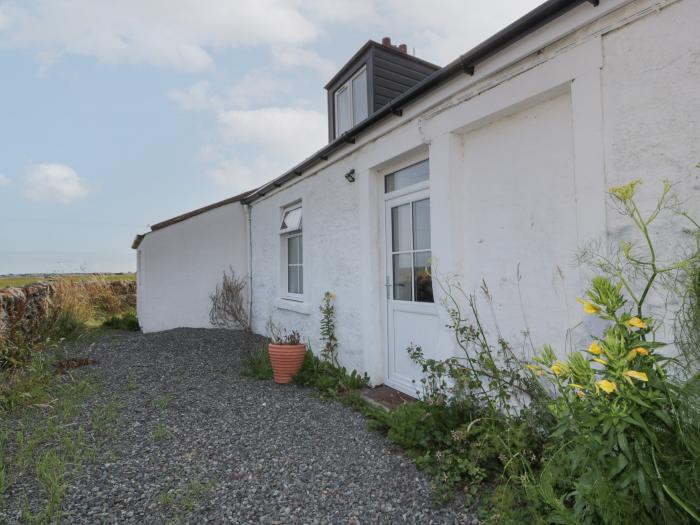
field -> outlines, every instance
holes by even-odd
[[[135,280],[135,273],[118,273],[116,274],[41,274],[26,276],[0,276],[0,289],[8,287],[19,287],[34,283],[50,281],[59,277],[66,278],[74,282],[78,282],[92,279],[98,277],[107,281],[118,281],[123,280],[128,281]]]

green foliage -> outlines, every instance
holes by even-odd
[[[102,322],[102,327],[120,330],[131,331],[140,331],[140,324],[136,315],[130,311],[121,315],[113,315]]]
[[[361,375],[355,369],[348,373],[346,367],[340,367],[335,365],[329,361],[317,358],[311,350],[307,350],[304,357],[304,361],[301,369],[294,377],[295,383],[305,386],[310,386],[316,388],[321,395],[328,397],[338,397],[363,388],[368,384],[369,380],[367,374]]]
[[[85,332],[86,326],[84,322],[79,319],[70,311],[60,312],[57,317],[52,330],[52,334],[56,339],[76,340]]]
[[[273,373],[268,351],[267,346],[265,345],[250,352],[244,359],[244,364],[243,375],[249,377],[262,380],[272,379]]]
[[[668,205],[670,185],[666,183],[656,207],[647,217],[640,212],[634,199],[636,182],[610,190],[622,212],[630,218],[645,240],[645,250],[633,249],[631,243],[624,243],[616,259],[597,257],[597,267],[607,275],[593,278],[585,299],[580,300],[586,313],[597,316],[608,324],[601,337],[594,337],[585,352],[574,352],[561,362],[551,348],[546,348],[529,367],[537,375],[549,380],[558,394],[550,406],[557,423],[551,437],[547,460],[534,487],[548,511],[548,520],[553,523],[658,524],[694,523],[700,520],[700,428],[697,409],[688,393],[696,374],[689,380],[668,373],[674,360],[657,351],[665,345],[655,340],[658,320],[644,314],[645,302],[656,283],[674,273],[673,282],[678,283],[678,273],[697,264],[697,256],[664,265],[659,264],[649,226]],[[696,283],[692,279],[687,282],[691,292]]]
[[[336,295],[330,292],[325,292],[320,309],[322,315],[321,324],[321,334],[324,345],[321,354],[325,360],[331,363],[336,367],[340,366],[338,359],[338,342],[335,333],[335,308],[334,301]]]

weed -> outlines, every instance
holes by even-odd
[[[68,485],[66,478],[66,470],[64,458],[57,454],[55,450],[50,449],[44,452],[40,457],[37,463],[37,479],[48,496],[46,511],[46,516],[54,521],[60,521],[61,504],[61,500],[67,489]]]
[[[138,319],[134,313],[128,312],[121,315],[113,315],[105,320],[102,324],[103,327],[108,328],[129,331],[140,331],[140,324]]]
[[[243,375],[261,380],[272,379],[273,373],[268,351],[266,344],[249,353],[244,360],[244,364]]]
[[[163,411],[169,406],[173,399],[172,395],[164,395],[157,398],[153,401],[153,405],[157,408]]]
[[[111,401],[96,409],[91,415],[91,426],[93,430],[99,433],[105,433],[118,419],[121,406],[118,402]]]
[[[368,384],[369,380],[367,374],[361,375],[355,370],[349,373],[345,367],[336,366],[329,361],[316,357],[311,350],[307,350],[301,370],[294,377],[294,381],[298,384],[305,386],[311,386],[317,389],[322,396],[329,397],[339,397],[361,389]]]
[[[203,499],[206,494],[214,487],[214,481],[202,482],[198,480],[194,480],[180,487],[161,492],[158,497],[158,501],[164,512],[167,516],[176,521],[180,521],[183,514],[191,512],[196,509]]]
[[[152,435],[154,439],[159,441],[169,438],[170,432],[165,424],[161,422],[159,422],[154,430]]]
[[[136,380],[133,377],[129,376],[127,380],[126,386],[127,390],[128,390],[132,391],[137,389],[138,387]]]

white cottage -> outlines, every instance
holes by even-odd
[[[700,212],[700,26],[700,0],[550,0],[443,68],[416,59],[388,42],[366,44],[328,84],[330,144],[259,189],[157,224],[133,242],[138,254],[138,314],[145,332],[181,327],[208,327],[209,295],[227,267],[250,279],[253,330],[263,334],[268,319],[303,333],[319,349],[319,304],[325,291],[336,293],[338,334],[342,364],[368,373],[372,381],[414,394],[417,371],[405,352],[410,343],[421,345],[429,356],[447,356],[455,350],[440,303],[440,291],[425,270],[432,260],[438,275],[456,275],[466,290],[477,289],[483,278],[490,286],[503,337],[518,343],[527,327],[535,347],[547,342],[563,350],[568,329],[584,321],[575,301],[589,277],[572,261],[576,250],[591,238],[613,241],[628,233],[626,223],[607,206],[606,188],[638,178],[644,179],[649,205],[662,178],[675,181],[691,212]],[[662,241],[673,246],[671,234]]]

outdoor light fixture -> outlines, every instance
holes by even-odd
[[[352,169],[350,171],[345,174],[345,179],[351,183],[356,181],[354,174],[356,170]]]

